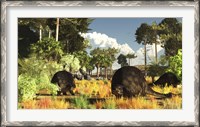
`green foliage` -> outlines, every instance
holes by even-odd
[[[115,57],[115,56],[118,52],[118,50],[114,48],[103,49],[97,48],[95,49],[93,49],[90,53],[91,57],[92,55],[91,63],[95,65],[97,69],[97,77],[99,77],[99,73],[98,69],[101,67],[104,67],[106,72],[104,73],[106,73],[106,77],[104,78],[107,78],[107,69],[110,65],[111,67],[116,58]]]
[[[157,76],[159,76],[163,74],[164,72],[165,74],[166,68],[165,66],[161,66],[158,64],[151,64],[148,69],[148,76],[151,76],[152,80],[152,82],[154,82],[154,78]]]
[[[103,108],[108,109],[116,109],[116,103],[114,99],[107,99],[103,104]]]
[[[175,73],[179,79],[180,80],[182,80],[182,49],[179,49],[177,55],[174,56],[169,58],[169,64],[170,62],[169,67],[167,70],[167,71]]]
[[[126,58],[130,59],[129,60],[129,67],[130,65],[130,60],[136,58],[138,56],[134,53],[130,53],[126,55]]]
[[[37,82],[37,91],[39,91],[45,89],[46,90],[53,95],[53,96],[57,94],[57,92],[59,89],[59,87],[57,85],[50,83],[50,79],[48,75],[45,73],[41,73],[39,79],[38,77],[36,84]]]
[[[61,64],[64,65],[66,70],[72,72],[74,72],[79,70],[81,66],[80,67],[80,62],[78,58],[77,58],[73,55],[68,54],[63,56],[62,57],[60,61]]]
[[[59,87],[57,85],[50,83],[50,81],[48,77],[49,76],[46,76],[42,77],[42,76],[38,78],[37,79],[32,77],[27,74],[21,74],[18,78],[18,96],[19,102],[24,101],[31,100],[36,97],[36,93],[39,93],[37,92],[44,89],[47,90],[50,94],[54,95],[53,96],[57,94],[57,92],[59,89]]]
[[[86,51],[79,51],[77,52],[76,53],[75,51],[74,56],[79,59],[81,68],[86,67],[86,69],[89,65],[91,60],[91,58]]]
[[[169,56],[173,56],[177,54],[178,50],[178,49],[182,49],[182,23],[180,22],[175,18],[166,18],[164,19],[163,19],[159,25],[159,29],[160,28],[158,35],[159,33],[160,39],[162,44],[165,49],[165,55],[171,57]]]
[[[52,59],[53,60],[59,60],[63,54],[63,51],[59,41],[55,41],[55,39],[53,38],[43,38],[42,40],[35,43],[31,45],[31,51],[36,54],[38,58],[50,60]]]
[[[38,34],[34,31],[32,31],[28,25],[19,25],[18,28],[18,56],[21,58],[27,57],[26,58],[30,55],[31,51],[30,53],[30,48],[31,44],[35,43],[39,39]]]
[[[74,99],[74,102],[75,106],[73,106],[79,109],[86,109],[90,107],[88,107],[89,105],[89,101],[87,100],[87,96],[81,96],[79,97]]]
[[[30,56],[32,57],[22,59],[18,59],[19,74],[23,74],[27,73],[30,76],[34,78],[38,78],[42,73],[46,73],[49,77],[52,77],[54,73],[63,69],[63,67],[60,63],[59,65],[56,61],[48,61],[48,62],[44,60],[40,59],[37,59],[36,56]]]
[[[84,18],[60,18],[59,21],[59,37],[58,37],[60,42],[61,42],[63,49],[64,53],[72,53],[83,50],[88,47],[88,44],[86,40],[79,34],[81,33],[85,33],[90,29],[88,28],[90,24],[93,20],[92,19]],[[54,35],[56,35],[55,33],[56,23],[56,19],[54,18],[50,18],[52,19],[48,19],[47,23],[51,30],[53,30],[55,31],[52,31],[52,35],[55,37]]]
[[[120,54],[117,59],[118,59],[118,63],[121,64],[121,67],[126,66],[128,65],[127,60],[125,55],[121,54]]]
[[[37,88],[36,83],[36,79],[26,74],[21,74],[20,76],[19,74],[18,81],[18,100],[19,102],[27,100],[30,100],[34,98],[35,97],[36,97]]]
[[[166,61],[164,57],[163,55],[159,60],[157,64],[156,60],[152,59],[152,61],[151,61],[149,66],[148,69],[148,75],[152,77],[153,78],[157,76],[159,76],[163,74],[164,73],[165,73],[167,66],[166,65]]]
[[[48,63],[44,60],[40,60],[35,57],[29,57],[31,58],[19,59],[18,60],[19,68],[18,87],[18,93],[19,101],[29,100],[34,98],[36,94],[39,90],[45,89],[50,93],[54,95],[56,94],[58,89],[59,89],[57,85],[53,84],[50,83],[50,80],[54,73],[61,69],[61,65],[57,64],[57,62],[48,62]]]
[[[19,18],[18,21],[18,49],[19,57],[23,58],[25,57],[27,58],[31,52],[30,51],[31,44],[33,44],[39,40],[39,35],[42,39],[42,36],[45,36],[45,32],[49,32],[50,31],[45,28],[49,28],[48,27],[46,23],[47,19],[45,18]],[[40,32],[41,30],[41,34]]]
[[[137,43],[141,44],[142,43],[144,45],[148,44],[152,44],[154,42],[155,42],[156,37],[155,39],[156,33],[155,34],[154,29],[152,27],[145,23],[142,23],[144,24],[140,24],[142,25],[137,29],[135,34]]]
[[[164,55],[161,55],[159,59],[159,64],[163,66],[164,66],[168,65],[169,59],[169,57]]]
[[[30,45],[37,42],[40,38],[50,37],[51,36],[55,38],[56,26],[56,18],[19,18],[18,21],[18,27],[19,39],[18,37],[19,45],[19,56],[23,58],[26,57],[30,54]],[[88,47],[88,41],[83,38],[80,34],[81,31],[81,33],[85,33],[90,29],[88,28],[93,19],[83,18],[60,18],[59,27],[59,40],[61,43],[64,52],[67,53],[73,53],[73,52],[82,50]]]

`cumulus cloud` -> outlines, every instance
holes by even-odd
[[[127,43],[121,44],[114,38],[110,37],[105,34],[95,32],[91,33],[80,33],[80,35],[86,39],[88,39],[92,48],[90,50],[94,49],[98,47],[103,48],[114,48],[119,49],[119,53],[117,55],[118,58],[119,54],[123,54],[126,55],[130,53],[134,53],[138,56],[136,58],[131,60],[131,66],[138,65],[144,65],[144,48],[142,47],[140,48],[136,51],[133,50]],[[154,57],[155,59],[155,45],[147,45],[147,63],[148,63],[153,60]],[[164,53],[164,49],[159,45],[157,46],[158,56],[158,57]],[[122,66],[118,64],[116,60],[113,64],[113,69],[117,69],[121,67]]]
[[[144,65],[144,48],[142,47],[143,48],[139,48],[136,52],[137,57],[131,61],[131,65]],[[146,48],[147,46],[147,64],[148,64],[153,61],[155,60],[155,44],[151,45],[147,45]],[[164,49],[160,46],[162,45],[157,45],[158,58],[162,55],[164,54]]]
[[[119,44],[115,38],[110,37],[105,34],[94,32],[92,33],[81,33],[81,36],[89,40],[90,42],[90,46],[91,44],[92,48],[91,50],[98,47],[103,48],[110,48],[108,47],[112,48],[119,49],[119,54],[122,54],[127,55],[129,53],[134,53],[134,51],[127,43],[123,44]]]

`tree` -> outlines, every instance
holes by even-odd
[[[115,56],[117,52],[118,54],[118,50],[113,48],[103,49],[97,48],[93,50],[90,53],[92,57],[92,61],[95,65],[97,69],[97,77],[99,77],[99,69],[101,66],[101,71],[104,67],[105,73],[105,77],[107,80],[108,70],[107,72],[108,67],[112,67],[113,62],[116,60]]]
[[[64,69],[70,72],[75,72],[79,70],[81,66],[80,67],[80,62],[78,58],[73,55],[69,54],[65,54],[65,56],[64,54],[60,60],[61,65],[62,64]]]
[[[154,82],[154,78],[157,76],[159,76],[163,74],[163,72],[164,74],[166,70],[166,66],[161,66],[160,67],[159,62],[153,61],[150,63],[150,65],[148,69],[148,75],[151,76],[152,80],[152,82]]]
[[[130,54],[130,53],[126,55],[126,58],[130,59],[129,60],[129,67],[130,65],[130,60],[136,58],[137,57],[135,53]]]
[[[29,56],[30,52],[30,48],[31,44],[32,44],[38,41],[40,39],[38,39],[39,37],[36,31],[33,31],[28,25],[22,24],[18,24],[18,54],[19,58],[27,58]]]
[[[118,59],[118,64],[121,64],[121,67],[126,66],[128,65],[127,60],[125,55],[121,54],[120,54],[117,59]]]
[[[168,67],[167,71],[175,73],[178,77],[179,80],[182,80],[182,49],[179,49],[177,54],[175,56],[171,56],[169,59],[170,63],[169,68]]]
[[[165,51],[165,55],[169,57],[172,56],[176,55],[177,54],[179,49],[182,49],[182,23],[180,22],[175,18],[167,18],[163,19],[159,25],[159,26],[161,30],[159,32],[160,39],[163,47],[164,47]]]
[[[46,26],[46,19],[36,18],[38,19],[28,18],[19,18],[18,21],[18,37],[19,35],[18,41],[18,45],[19,51],[18,49],[19,56],[23,58],[24,57],[28,57],[28,56],[30,53],[30,45],[42,39],[42,31]]]
[[[61,45],[60,46],[60,42],[57,41],[56,42],[54,38],[43,38],[42,40],[35,43],[31,45],[31,51],[32,53],[37,55],[38,58],[45,59],[49,61],[50,60],[59,61],[62,55],[63,55],[63,51]]]
[[[109,55],[105,53],[103,58],[102,61],[102,65],[100,66],[104,67],[105,73],[104,71],[105,77],[106,80],[107,78],[107,68],[111,65],[112,65],[111,57],[109,57]],[[106,52],[107,52],[107,51],[106,50]]]
[[[18,22],[19,25],[26,25],[30,27],[30,29],[34,30],[35,31],[39,34],[39,40],[43,39],[42,38],[42,30],[44,30],[47,25],[47,19],[45,18],[20,18]]]
[[[90,54],[92,57],[92,63],[96,66],[97,70],[97,78],[99,78],[99,69],[102,63],[103,56],[104,58],[103,52],[100,48],[96,48],[96,49],[91,50]]]
[[[60,42],[62,43],[63,49],[65,53],[74,53],[74,52],[86,49],[88,47],[87,42],[80,34],[80,33],[84,33],[88,31],[89,29],[89,24],[93,21],[92,19],[84,18],[59,18],[59,37],[58,37]],[[58,24],[56,19],[52,18],[47,20],[48,24],[51,30],[55,29],[57,24]],[[52,31],[52,36],[53,34],[56,39],[55,35],[58,35],[54,32],[56,31]]]
[[[81,68],[80,66],[81,69],[86,68],[86,71],[89,71],[90,74],[90,71],[94,69],[94,67],[90,65],[91,58],[88,54],[87,51],[79,51],[77,52],[72,53],[74,54],[74,56],[78,58],[80,62],[80,64]]]
[[[157,51],[157,45],[159,42],[159,40],[160,42],[158,33],[160,29],[160,28],[157,24],[156,22],[153,22],[151,26],[152,28],[153,33],[152,34],[152,43],[156,44],[155,45],[155,60],[156,64],[158,64],[158,60]]]
[[[92,58],[90,56],[90,61],[89,62],[86,66],[86,69],[90,76],[91,74],[92,76],[92,70],[96,69],[95,68],[94,64],[92,62]]]
[[[23,57],[27,57],[30,53],[30,45],[37,42],[38,40],[42,41],[42,38],[48,37],[52,37],[54,38],[61,43],[61,47],[63,48],[63,52],[66,53],[71,53],[82,50],[86,49],[89,45],[88,41],[83,38],[80,34],[80,33],[84,33],[88,31],[89,30],[88,26],[92,21],[92,19],[84,18],[19,18],[18,23],[19,28],[18,26],[19,39],[18,37],[19,45],[19,56]]]
[[[117,49],[113,48],[109,48],[107,49],[103,49],[104,59],[103,57],[102,66],[104,67],[105,73],[105,79],[107,79],[108,75],[108,70],[107,72],[109,66],[110,68],[110,72],[111,70],[110,74],[112,74],[112,65],[116,59],[116,54],[120,51]]]
[[[143,44],[144,46],[144,54],[145,60],[144,58],[145,70],[145,74],[146,72],[147,67],[146,69],[147,62],[146,51],[147,53],[146,49],[146,45],[148,44],[152,44],[153,43],[152,39],[153,40],[155,39],[153,35],[152,37],[152,33],[154,33],[153,29],[152,28],[152,27],[145,23],[142,23],[140,27],[137,29],[135,34],[137,43],[139,44]]]
[[[59,18],[57,18],[56,27],[56,41],[58,41],[59,29]]]
[[[106,64],[102,66],[105,67],[105,73],[106,77],[105,75],[106,79],[108,74],[107,68],[108,69],[109,66],[110,68],[110,75],[112,75],[112,65],[116,59],[116,54],[120,51],[117,49],[113,48],[109,48],[107,49],[103,49],[104,57],[106,57],[105,60],[106,58],[105,63],[103,61],[103,64]]]

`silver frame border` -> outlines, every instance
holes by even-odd
[[[191,2],[187,1],[117,1],[64,1],[60,2],[52,1],[10,1],[3,0],[1,3],[1,125],[2,127],[11,126],[53,126],[57,125],[64,126],[114,126],[118,125],[123,126],[150,126],[148,125],[155,126],[194,126],[198,127],[199,125],[199,1],[197,0]],[[194,50],[195,56],[195,67],[194,65],[195,72],[195,76],[194,78],[195,80],[194,84],[195,88],[194,95],[195,101],[194,99],[195,105],[194,103],[195,108],[194,112],[195,116],[195,122],[180,121],[176,122],[172,121],[158,122],[144,121],[146,122],[136,121],[123,121],[119,122],[113,121],[106,122],[108,121],[98,121],[94,122],[90,121],[80,121],[72,122],[68,121],[62,122],[47,121],[43,121],[31,122],[33,121],[27,122],[22,122],[24,121],[16,122],[11,122],[6,120],[6,84],[7,80],[6,73],[6,37],[6,16],[7,18],[6,11],[7,7],[14,6],[31,6],[35,6],[89,6],[93,6],[91,7],[100,6],[109,6],[107,7],[122,6],[138,7],[147,6],[167,6],[165,7],[173,6],[194,7],[195,11],[195,20],[194,24],[195,26],[194,30],[195,34],[194,40],[195,40],[194,44],[195,48]]]

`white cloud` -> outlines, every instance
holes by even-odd
[[[136,51],[136,53],[137,57],[135,59],[131,60],[131,65],[144,65],[144,49],[143,47],[139,49]],[[151,45],[147,45],[147,63],[148,65],[151,61],[155,60],[155,44]],[[157,45],[158,58],[162,55],[164,54],[164,49],[160,46],[162,45]]]
[[[103,48],[114,48],[119,49],[119,54],[123,54],[125,55],[129,53],[134,53],[134,51],[127,43],[123,44],[119,44],[115,38],[110,37],[105,34],[94,32],[92,33],[81,33],[81,37],[82,36],[90,41],[90,46],[91,44],[92,48],[91,50],[98,47]]]
[[[120,53],[121,54],[127,55],[129,53],[134,53],[138,56],[136,58],[131,60],[131,66],[138,65],[144,65],[144,47],[140,48],[135,52],[127,43],[121,44],[114,38],[110,37],[105,34],[94,32],[92,33],[80,33],[82,37],[83,37],[89,40],[90,44],[92,47],[93,48],[89,50],[91,50],[98,47],[103,48],[110,48],[108,47],[119,49],[119,52],[116,57],[118,57]],[[149,63],[154,57],[155,59],[155,45],[147,45],[147,63]],[[164,53],[164,49],[159,45],[157,47],[158,57]],[[121,67],[122,66],[118,64],[116,60],[113,64],[113,69],[117,69]]]

